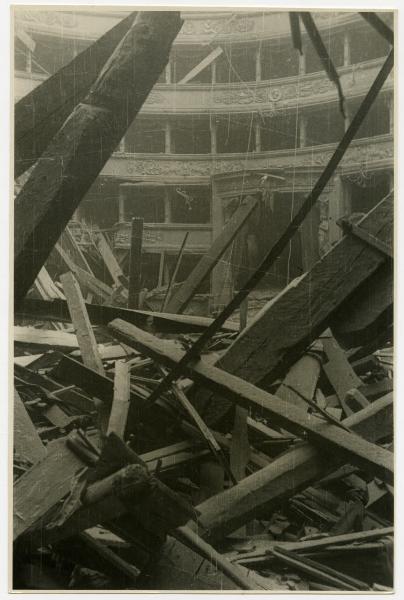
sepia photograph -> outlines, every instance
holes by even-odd
[[[10,590],[14,592],[129,592],[392,593],[395,588],[394,547],[394,374],[395,122],[394,46],[397,11],[285,7],[124,6],[110,5],[11,5],[11,235],[10,482]]]

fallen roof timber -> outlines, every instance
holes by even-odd
[[[145,329],[167,334],[194,333],[202,332],[213,322],[211,318],[187,315],[177,315],[166,313],[128,309],[123,307],[85,303],[86,308],[92,325],[106,325],[115,318],[119,318]],[[66,301],[58,299],[48,301],[37,299],[26,298],[16,310],[16,316],[20,317],[55,321],[72,322]],[[223,327],[223,331],[238,332],[238,326],[227,322]]]
[[[330,423],[321,424],[311,415],[299,408],[256,387],[248,382],[227,373],[199,359],[184,369],[188,376],[229,399],[236,404],[248,408],[258,409],[264,413],[266,417],[296,435],[306,437],[313,443],[322,447],[331,453],[339,453],[345,460],[361,467],[388,483],[393,482],[393,456],[391,452],[367,442],[358,436]],[[118,339],[139,350],[163,364],[171,368],[177,365],[184,356],[184,352],[145,332],[119,319],[110,323],[110,328]]]
[[[133,23],[136,13],[131,13],[68,64],[16,103],[14,111],[15,121],[15,177],[19,176],[31,166],[39,157],[45,149],[47,145],[77,104],[82,100],[98,76],[101,69],[111,54]]]
[[[140,13],[131,27],[105,65],[89,93],[74,109],[38,160],[30,176],[15,201],[15,244],[14,297],[17,306],[25,296],[75,210],[109,158],[146,99],[168,61],[171,46],[182,25],[179,11],[150,11]]]

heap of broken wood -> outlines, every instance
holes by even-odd
[[[106,239],[98,235],[96,245],[114,282],[113,295],[94,274],[67,230],[62,234],[70,217],[164,67],[171,44],[181,25],[178,13],[151,12],[129,17],[120,24],[122,39],[87,96],[82,97],[66,122],[64,113],[56,130],[46,149],[30,149],[38,154],[35,166],[16,200],[14,411],[14,589],[303,590],[378,590],[392,588],[393,538],[392,260],[393,200],[391,193],[366,215],[340,223],[345,234],[329,253],[266,305],[241,331],[227,319],[246,297],[285,246],[326,185],[390,71],[393,58],[387,60],[363,104],[303,208],[274,244],[253,276],[215,320],[180,314],[258,205],[260,199],[247,199],[185,282],[164,300],[164,314],[132,309],[131,300],[139,294],[139,263],[131,256],[130,281],[125,281]],[[50,278],[43,265],[54,247],[65,267],[59,277]],[[110,119],[124,108],[125,118]],[[96,141],[99,154],[87,151]]]
[[[177,366],[202,330],[210,326],[210,319],[138,311],[117,307],[86,304],[78,282],[71,270],[60,277],[65,300],[26,300],[16,319],[43,315],[41,327],[16,326],[15,349],[14,494],[15,587],[43,589],[269,589],[364,590],[392,586],[393,435],[391,341],[391,262],[388,255],[369,241],[373,238],[390,247],[392,231],[392,199],[390,195],[359,222],[360,236],[350,232],[308,272],[290,284],[239,333],[231,323],[213,336],[200,358],[188,363],[174,383],[152,404],[149,398],[169,370]],[[49,321],[71,323],[71,331],[50,330]]]

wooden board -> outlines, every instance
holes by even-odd
[[[86,366],[97,371],[102,375],[105,375],[103,364],[97,349],[97,345],[94,333],[86,310],[85,303],[78,284],[73,274],[69,272],[62,275],[60,278],[68,305],[73,325],[75,329],[80,349],[83,362]]]
[[[14,410],[13,433],[13,442],[14,454],[23,459],[28,461],[34,465],[46,457],[47,453],[46,447],[44,446],[30,417],[17,391],[18,390],[14,390]]]
[[[130,365],[126,362],[120,360],[115,362],[114,393],[110,416],[108,426],[107,435],[113,432],[123,439],[126,427],[129,409],[130,395]]]
[[[197,291],[202,282],[206,279],[231,243],[236,237],[251,215],[256,209],[259,203],[259,199],[248,196],[244,204],[241,205],[225,226],[220,234],[214,241],[210,249],[206,252],[180,288],[177,292],[173,294],[167,305],[166,312],[173,313],[179,313],[183,312]]]
[[[322,447],[332,454],[337,453],[346,460],[361,467],[390,484],[393,479],[393,457],[392,453],[367,442],[358,436],[330,423],[323,424],[311,415],[275,396],[270,394],[239,378],[229,374],[199,359],[184,368],[185,374],[227,398],[236,404],[246,408],[260,409],[267,418],[299,436],[307,436],[310,441]],[[164,340],[159,339],[123,321],[117,319],[108,325],[115,336],[122,341],[140,350],[161,363],[171,368],[178,364],[184,356],[184,352],[173,347]]]
[[[13,539],[15,540],[45,515],[69,493],[73,478],[84,465],[80,459],[67,448],[65,438],[60,439],[49,443],[47,448],[48,452],[46,457],[18,479],[13,488]]]
[[[175,315],[166,313],[135,310],[128,309],[123,307],[104,305],[103,306],[86,303],[86,308],[92,325],[106,325],[115,318],[121,318],[140,327],[160,333],[196,333],[203,332],[212,322],[211,318],[187,315]],[[38,320],[59,320],[65,322],[70,322],[70,316],[66,302],[62,300],[42,301],[44,300],[25,299],[20,308],[16,311],[16,315],[28,318],[34,318]],[[223,331],[233,332],[238,331],[238,326],[231,322],[227,322],[223,327]]]

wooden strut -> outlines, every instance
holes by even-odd
[[[136,217],[132,219],[131,228],[131,242],[130,253],[129,276],[128,303],[128,308],[133,309],[140,308],[139,304],[139,300],[141,288],[142,262],[143,226],[143,218],[138,218]]]
[[[150,402],[154,402],[162,392],[166,390],[172,382],[182,375],[184,368],[189,362],[198,357],[206,344],[265,275],[292,238],[321,195],[367,115],[376,97],[383,86],[393,67],[394,61],[394,54],[392,49],[362,103],[316,184],[287,228],[273,245],[259,266],[243,287],[217,317],[209,328],[204,332],[187,352],[179,363],[150,395]]]
[[[180,249],[177,256],[175,266],[167,288],[166,292],[161,308],[161,312],[164,312],[170,299],[171,291],[173,287],[176,282],[176,279],[183,255],[187,240],[189,236],[189,231],[187,231],[182,242]]]
[[[167,304],[167,312],[171,313],[180,313],[184,311],[202,283],[212,271],[227,249],[245,225],[253,212],[257,209],[259,202],[259,198],[248,196],[226,224],[220,234],[213,242],[207,253],[204,254],[193,270],[177,292],[173,295]]]
[[[129,126],[133,121],[168,61],[171,46],[182,25],[180,13],[175,11],[152,11],[139,13],[134,23],[108,61],[86,97],[69,116],[37,162],[29,178],[15,201],[15,241],[14,300],[17,307],[32,285],[39,271],[83,197],[104,166]]]

